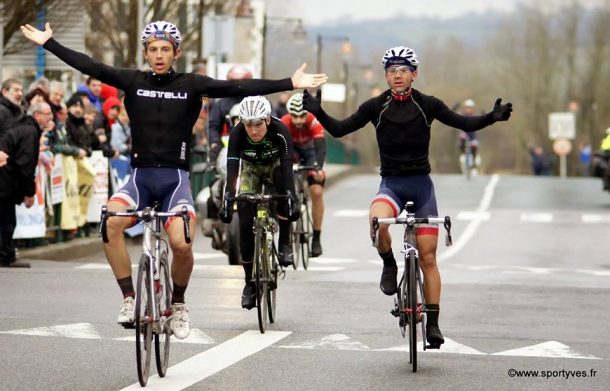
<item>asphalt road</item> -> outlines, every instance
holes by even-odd
[[[279,287],[276,324],[263,336],[258,333],[256,312],[242,310],[239,305],[243,279],[240,268],[228,266],[225,257],[209,248],[209,240],[197,233],[195,249],[197,264],[186,296],[194,331],[187,341],[172,344],[169,373],[163,380],[152,376],[147,388],[163,390],[372,390],[409,388],[483,390],[548,389],[607,390],[610,383],[610,314],[608,300],[610,281],[610,194],[602,192],[598,180],[499,176],[479,177],[467,183],[461,176],[434,176],[440,214],[453,217],[454,247],[446,248],[439,244],[438,256],[443,282],[440,324],[447,341],[439,352],[420,352],[418,373],[410,372],[405,340],[400,335],[396,320],[389,313],[394,301],[380,292],[378,286],[381,264],[368,238],[367,209],[380,181],[377,175],[353,176],[333,186],[326,194],[327,209],[323,235],[324,254],[306,271],[289,271]],[[0,390],[116,390],[138,386],[135,365],[133,333],[114,324],[121,294],[101,252],[69,262],[32,261],[32,269],[3,269],[0,273],[0,358]],[[399,255],[401,232],[397,227],[393,247]],[[131,246],[134,262],[139,248]]]

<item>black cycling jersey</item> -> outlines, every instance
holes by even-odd
[[[227,154],[227,184],[226,191],[233,197],[236,193],[236,185],[239,172],[239,165],[240,159],[259,165],[270,165],[279,160],[279,167],[281,178],[281,183],[273,183],[280,194],[285,194],[288,189],[294,194],[294,184],[292,166],[292,159],[293,149],[292,140],[288,128],[279,120],[272,117],[265,137],[259,142],[255,143],[248,136],[244,124],[240,122],[230,132]]]
[[[329,116],[322,110],[318,113],[314,113],[316,117],[328,132],[335,137],[340,137],[353,132],[365,126],[368,121],[375,126],[381,164],[381,175],[417,175],[430,173],[430,165],[428,155],[432,120],[437,119],[446,125],[467,131],[473,131],[481,129],[493,123],[491,112],[481,116],[463,116],[450,110],[442,101],[432,96],[425,95],[414,89],[410,97],[403,101],[393,99],[389,89],[382,94],[363,103],[353,115],[340,121]]]
[[[51,37],[43,46],[69,65],[86,74],[94,77],[125,92],[125,106],[131,122],[132,138],[131,165],[135,167],[165,167],[189,169],[190,151],[192,129],[200,112],[202,96],[215,97],[260,95],[294,89],[290,78],[275,81],[255,79],[247,80],[222,81],[195,74],[174,72],[173,70],[163,75],[157,75],[150,71],[145,71],[115,68],[95,61],[86,55],[63,46]]]

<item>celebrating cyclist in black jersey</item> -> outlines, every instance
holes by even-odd
[[[220,81],[201,75],[174,72],[172,65],[181,54],[180,46],[181,38],[180,33],[174,24],[162,21],[149,23],[142,32],[143,54],[152,70],[146,71],[114,68],[95,61],[86,55],[64,47],[52,38],[52,31],[49,24],[41,31],[29,25],[21,26],[21,31],[26,37],[54,54],[69,65],[88,75],[92,76],[125,92],[125,106],[131,121],[132,137],[131,162],[133,169],[129,182],[109,199],[108,211],[116,211],[134,207],[139,210],[151,205],[153,201],[160,201],[164,211],[180,210],[183,205],[187,205],[191,215],[190,230],[194,233],[195,227],[193,205],[188,174],[191,136],[192,129],[201,108],[201,97],[245,96],[271,93],[298,88],[318,86],[326,81],[326,75],[304,74],[305,63],[291,78],[276,81],[262,80]],[[173,293],[171,298],[173,308],[172,329],[177,338],[186,338],[190,333],[190,322],[184,300],[184,295],[193,267],[192,244],[185,243],[182,222],[169,220],[165,224],[174,258],[172,264]],[[107,227],[109,243],[104,245],[104,250],[124,296],[118,320],[122,324],[132,324],[134,291],[131,274],[131,264],[122,232],[132,223],[126,219],[110,218]]]
[[[290,132],[282,122],[271,116],[271,105],[264,96],[252,96],[244,99],[240,104],[239,118],[241,122],[231,130],[227,154],[227,183],[223,206],[219,214],[222,221],[228,223],[232,220],[233,207],[229,199],[237,193],[237,181],[239,173],[239,193],[261,193],[263,182],[269,180],[278,194],[294,195],[294,183],[292,167],[292,159],[293,147]],[[256,301],[256,288],[251,281],[254,250],[254,237],[252,229],[255,210],[248,204],[237,204],[239,216],[241,250],[246,282],[242,296],[242,308],[253,309]],[[279,205],[278,217],[280,229],[278,262],[284,267],[292,265],[292,248],[290,244],[290,222],[298,219],[298,211],[288,209],[288,203],[284,202]],[[241,173],[238,172],[241,160]]]
[[[304,101],[306,109],[313,113],[331,135],[340,137],[358,130],[370,122],[375,126],[381,164],[381,183],[377,194],[372,201],[369,214],[370,222],[373,217],[385,218],[398,216],[406,201],[414,201],[417,217],[438,216],[433,185],[430,178],[430,165],[428,157],[431,125],[434,118],[449,126],[467,131],[479,130],[498,121],[507,121],[513,108],[511,103],[503,104],[498,98],[491,112],[485,115],[467,117],[454,113],[439,99],[424,94],[410,87],[417,76],[418,58],[412,49],[400,46],[388,49],[381,60],[389,88],[379,96],[364,102],[353,115],[343,120],[334,119],[324,112],[318,99],[305,92]],[[443,344],[444,339],[438,326],[438,315],[441,287],[441,280],[436,261],[438,228],[420,226],[417,235],[420,257],[425,283],[424,291],[428,309],[428,342],[432,344]],[[378,252],[384,263],[380,284],[381,290],[388,295],[393,295],[397,290],[397,266],[391,247],[391,240],[387,225],[381,225],[379,232]]]

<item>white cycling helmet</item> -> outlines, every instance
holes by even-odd
[[[158,40],[166,40],[172,43],[175,48],[179,48],[181,43],[181,35],[177,27],[172,23],[164,21],[158,21],[147,24],[142,32],[141,38],[141,42],[145,48],[150,42]]]
[[[260,119],[265,119],[269,117],[271,113],[271,104],[265,97],[261,96],[251,96],[243,99],[239,106],[239,115],[240,119],[244,121],[248,121]]]
[[[303,93],[294,93],[288,100],[286,104],[287,111],[292,115],[300,116],[309,112],[303,108]]]
[[[382,58],[382,65],[384,70],[392,66],[409,66],[413,71],[417,69],[419,62],[418,57],[414,51],[410,48],[402,46],[399,46],[387,49]]]
[[[467,99],[463,102],[463,106],[465,107],[474,108],[476,105],[475,101],[472,99]]]

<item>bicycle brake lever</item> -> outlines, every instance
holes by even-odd
[[[187,207],[183,205],[182,208],[182,217],[184,224],[184,230],[185,242],[189,244],[191,243],[190,230],[189,222],[190,218],[188,213],[188,209]]]
[[[107,234],[107,206],[103,205],[101,209],[101,215],[100,232],[102,236],[102,239],[104,243],[108,243],[109,241]]]
[[[379,226],[378,219],[377,217],[373,217],[372,222],[373,229],[372,246],[376,248],[377,248],[378,244],[378,234]]]

